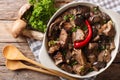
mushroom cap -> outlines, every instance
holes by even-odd
[[[20,19],[19,19],[15,21],[13,25],[12,31],[11,31],[13,36],[16,38],[20,35],[21,31],[26,27],[27,23],[24,21]]]
[[[31,5],[32,4],[27,3],[23,5],[18,12],[18,19],[21,19],[23,15],[24,15],[26,11],[30,9]]]

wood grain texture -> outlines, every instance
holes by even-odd
[[[0,16],[0,20],[13,20],[17,19],[18,16],[17,15],[18,11],[22,5],[23,5],[28,2],[26,1],[28,0],[0,0],[0,15],[3,15],[1,16]],[[74,0],[55,0],[57,8],[58,7],[63,6],[65,4]]]
[[[75,0],[55,0],[55,3],[56,7],[59,7],[57,8],[61,7],[66,4]]]
[[[59,80],[59,78],[54,76],[47,75],[40,73],[29,70],[25,70],[13,71],[8,70],[5,66],[0,66],[0,80]]]
[[[0,21],[0,42],[26,42],[26,39],[23,37],[19,37],[15,39],[12,35],[11,33],[11,29],[13,25],[13,22],[15,21]]]
[[[27,3],[27,0],[0,0],[0,15],[3,15],[1,16],[0,17],[0,19],[3,20],[15,20],[17,17],[17,13],[19,9],[23,4]]]

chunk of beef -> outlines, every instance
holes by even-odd
[[[76,39],[75,41],[81,41],[85,39],[85,35],[83,30],[79,29],[77,29],[76,34],[75,40]]]
[[[78,49],[74,49],[74,57],[77,62],[81,65],[85,65],[87,62],[85,56],[84,57],[83,53],[81,49],[80,50]]]
[[[113,25],[112,21],[108,21],[107,26],[105,30],[103,32],[106,36],[113,37],[115,34],[115,29]]]
[[[107,36],[112,37],[115,35],[115,29],[113,25],[112,21],[108,21],[107,24],[105,24],[98,30],[100,35],[103,34]]]
[[[55,62],[56,66],[57,65],[63,62],[63,57],[61,53],[62,52],[57,52],[57,53],[53,58]]]
[[[68,35],[66,31],[67,30],[61,29],[60,35],[59,38],[60,43],[61,47],[65,47],[65,46],[67,42]]]
[[[97,58],[94,54],[90,54],[88,57],[88,61],[89,59],[90,63],[94,64],[92,63],[96,62]]]

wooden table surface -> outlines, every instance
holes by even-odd
[[[16,21],[17,17],[17,13],[19,9],[23,4],[27,3],[27,0],[0,0],[0,80],[59,80],[59,78],[54,76],[47,75],[40,73],[29,70],[25,70],[13,71],[8,70],[5,66],[5,60],[2,54],[2,49],[3,49],[5,45],[10,44],[12,44],[19,48],[24,54],[26,56],[31,59],[35,60],[33,55],[24,37],[20,37],[16,39],[12,37],[11,33],[10,32],[11,27],[12,29],[12,25],[15,19]],[[116,58],[110,67],[105,71],[101,74],[97,76],[98,77],[94,80],[119,80],[120,78],[120,55],[119,52]],[[67,3],[73,1],[71,0],[56,0],[56,2],[57,6],[61,6]]]

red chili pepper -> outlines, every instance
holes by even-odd
[[[74,48],[80,48],[86,45],[90,40],[92,36],[92,30],[91,26],[88,21],[89,20],[85,20],[85,24],[87,25],[88,30],[88,34],[85,40],[84,40],[80,42],[74,42]]]

